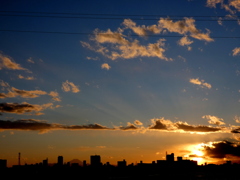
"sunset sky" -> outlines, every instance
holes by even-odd
[[[109,0],[99,1],[95,0],[81,1],[67,0],[54,1],[40,0],[33,1],[3,0],[0,7],[0,129],[0,159],[8,159],[8,167],[18,163],[18,152],[22,154],[22,163],[37,163],[48,157],[50,163],[56,163],[59,155],[64,156],[64,163],[73,159],[86,160],[89,164],[89,155],[100,154],[104,163],[109,162],[113,164],[125,158],[128,164],[141,161],[146,162],[165,159],[166,152],[204,163],[222,163],[229,159],[236,163],[240,158],[240,25],[240,0],[152,0],[144,1],[128,0],[115,1]]]

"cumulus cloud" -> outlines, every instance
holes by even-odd
[[[80,92],[80,88],[79,90],[78,86],[76,86],[73,82],[69,82],[67,79],[66,81],[62,83],[62,90],[65,92],[69,92],[70,91],[74,93],[76,93]]]
[[[0,113],[8,113],[21,114],[35,112],[35,115],[41,115],[44,113],[40,112],[48,108],[54,108],[52,103],[43,104],[43,105],[34,104],[30,104],[26,102],[22,102],[24,103],[0,103]]]
[[[85,42],[81,42],[82,46],[89,49],[102,54],[102,55],[113,60],[120,58],[126,59],[130,59],[138,57],[156,57],[170,62],[173,58],[167,58],[164,54],[166,50],[164,41],[167,41],[164,39],[160,39],[154,43],[149,43],[146,45],[140,44],[140,41],[136,38],[129,37],[130,33],[126,30],[130,30],[136,34],[140,37],[146,36],[149,34],[157,34],[169,32],[172,33],[177,33],[184,36],[178,43],[181,45],[189,45],[194,42],[187,38],[187,36],[200,40],[210,42],[214,40],[209,36],[210,32],[208,29],[205,34],[200,30],[196,28],[195,24],[195,20],[191,18],[184,18],[183,20],[175,21],[175,22],[168,18],[161,18],[157,23],[149,26],[142,25],[138,25],[130,19],[125,19],[122,24],[124,28],[119,28],[115,32],[110,29],[106,31],[101,31],[97,29],[94,32],[94,36],[89,39],[94,43],[92,44]],[[189,51],[192,47],[188,47]]]
[[[143,123],[141,121],[137,120],[136,121],[135,119],[134,124],[139,125],[143,125]]]
[[[198,132],[214,132],[222,130],[221,128],[212,127],[201,125],[196,126],[190,125],[185,122],[186,123],[181,122],[177,122],[176,124],[178,129],[185,130],[183,131]]]
[[[237,47],[231,51],[233,52],[232,55],[235,56],[240,55],[240,47]]]
[[[160,119],[152,119],[152,125],[148,128],[151,129],[160,130],[164,130],[176,132],[182,131],[187,132],[197,132],[202,133],[211,132],[215,132],[223,130],[222,128],[218,128],[209,126],[200,125],[194,126],[196,125],[189,125],[188,123],[184,122],[180,122],[173,123],[172,121],[162,118]]]
[[[230,156],[235,156],[240,157],[240,145],[237,143],[232,142],[228,141],[220,141],[216,142],[213,142],[208,145],[203,146],[206,155],[212,158],[226,158]]]
[[[189,80],[190,83],[198,85],[203,88],[205,87],[206,88],[211,89],[212,85],[211,87],[211,84],[204,82],[204,80],[199,80],[199,78],[193,79],[193,78]]]
[[[108,70],[112,67],[107,64],[107,63],[103,63],[101,66],[102,69],[104,69]]]
[[[137,127],[133,124],[129,122],[128,122],[126,127],[120,126],[119,129],[124,130],[135,130],[139,128]]]
[[[166,58],[164,54],[165,51],[164,46],[164,39],[160,39],[155,43],[150,43],[146,46],[140,45],[139,41],[136,39],[132,41],[127,40],[122,33],[118,32],[112,32],[110,29],[105,32],[101,32],[95,31],[95,37],[92,39],[98,44],[102,44],[107,43],[112,45],[110,49],[109,50],[105,48],[102,46],[98,46],[97,49],[93,49],[95,50],[102,53],[102,54],[111,59],[114,60],[118,58],[129,59],[139,57],[157,57],[164,60],[171,60],[167,58]]]
[[[192,44],[194,42],[192,41],[187,37],[185,36],[181,38],[178,42],[179,45],[184,46],[188,46]]]
[[[54,91],[52,91],[47,95],[51,96],[54,101],[61,101],[61,100],[59,96],[58,92]]]
[[[210,124],[219,125],[224,125],[225,123],[224,124],[223,119],[216,116],[209,115],[205,115],[201,117],[210,120],[208,121]]]
[[[0,54],[0,70],[2,69],[17,70],[22,70],[29,71],[25,68],[21,67],[21,65],[16,63],[17,62],[14,62],[11,58],[6,56],[2,54]]]

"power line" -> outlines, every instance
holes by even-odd
[[[5,13],[15,13],[32,14],[50,14],[67,15],[79,15],[96,16],[142,16],[140,17],[145,16],[158,16],[163,17],[161,16],[166,17],[226,17],[224,16],[207,16],[201,15],[197,16],[181,15],[169,15],[157,14],[153,15],[155,14],[149,15],[151,14],[144,14],[146,15],[142,14],[141,15],[139,14],[109,14],[111,13],[107,14],[93,13],[65,13],[49,12],[40,12],[24,11],[0,11],[0,12]],[[240,17],[240,16],[233,16],[236,17]]]
[[[127,17],[142,17],[140,18],[131,18],[134,20],[156,20],[160,18],[161,17],[172,18],[175,20],[183,20],[179,18],[183,18],[186,17],[191,18],[215,18],[213,19],[195,19],[198,21],[215,21],[221,18],[221,21],[236,21],[237,18],[240,18],[240,16],[234,16],[235,19],[229,19],[229,17],[223,16],[202,16],[204,15],[198,16],[193,16],[173,15],[147,15],[127,14],[97,14],[77,13],[64,13],[44,12],[40,12],[20,11],[0,11],[0,16],[5,16],[24,17],[31,17],[50,18],[61,18],[90,19],[123,19]],[[142,18],[144,17],[156,17],[154,18]],[[39,14],[43,14],[44,15],[39,15]],[[16,14],[11,14],[14,13]],[[64,15],[66,16],[61,16]]]
[[[28,33],[35,33],[52,34],[62,34],[79,35],[95,35],[94,33],[90,33],[76,32],[67,32],[51,31],[37,31],[21,30],[1,30],[0,28],[0,32],[11,32]],[[175,35],[146,35],[149,37],[170,37],[172,38],[181,37],[183,36]],[[210,38],[218,38],[231,39],[235,39],[233,38],[237,39],[240,38],[240,36],[214,36]],[[138,35],[130,35],[133,36],[140,36]],[[102,33],[97,33],[100,34]]]
[[[83,16],[57,16],[51,15],[53,16],[47,15],[49,16],[43,15],[45,16],[39,15],[22,15],[4,14],[0,14],[0,16],[4,16],[21,17],[31,17],[36,18],[34,17],[41,18],[58,18],[75,19],[108,19],[115,20],[126,19],[123,17],[99,17]],[[146,21],[147,20],[158,20],[160,17],[156,18],[130,18],[133,20],[142,20]],[[218,21],[218,19],[194,19],[197,21]],[[219,19],[222,21],[237,21],[237,19]],[[174,17],[176,18],[172,18],[174,20],[183,20],[179,18]],[[171,18],[169,17],[165,16],[167,18]],[[214,18],[216,17],[211,17]],[[173,17],[172,15],[171,17]],[[179,15],[178,17],[180,17]]]

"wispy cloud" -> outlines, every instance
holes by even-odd
[[[197,78],[195,79],[193,78],[189,80],[190,83],[198,85],[203,88],[205,87],[206,88],[211,89],[212,85],[211,87],[211,84],[204,82],[204,80],[199,80],[199,78]]]
[[[19,64],[18,64],[15,62],[9,57],[2,54],[0,54],[0,70],[2,69],[17,70],[24,70],[29,72],[29,70],[25,68],[24,68]]]
[[[211,124],[218,125],[222,125],[226,124],[222,121],[225,121],[223,119],[216,116],[209,115],[205,115],[201,117],[210,120],[208,122]]]
[[[104,63],[101,65],[102,70],[103,69],[104,69],[108,70],[112,67],[108,65],[110,64]]]
[[[217,8],[217,6],[219,3],[221,8],[226,10],[227,11],[232,14],[236,14],[237,11],[240,11],[240,0],[231,0],[227,1],[223,0],[207,0],[207,7],[213,8]]]
[[[232,55],[235,56],[240,55],[240,47],[236,47],[236,48],[232,50]]]
[[[29,76],[25,77],[20,74],[18,76],[19,79],[32,80],[36,79],[32,76]]]
[[[69,92],[70,91],[74,93],[76,93],[80,92],[80,88],[79,90],[78,86],[76,86],[73,82],[69,82],[67,79],[66,81],[62,83],[62,90],[65,92]]]

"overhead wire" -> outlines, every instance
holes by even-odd
[[[8,30],[0,29],[0,32],[11,32],[28,33],[35,33],[52,34],[62,34],[79,35],[96,35],[93,33],[76,32],[68,32],[52,31],[38,31],[22,30]],[[181,37],[183,36],[175,35],[152,35],[150,34],[145,36],[150,37],[168,37],[172,38]],[[216,38],[231,39],[229,38],[235,39],[233,38],[237,39],[240,38],[240,36],[213,36],[210,38]],[[140,36],[138,35],[133,35],[135,34],[131,35],[132,36]],[[105,34],[103,33],[97,33],[100,34]]]

